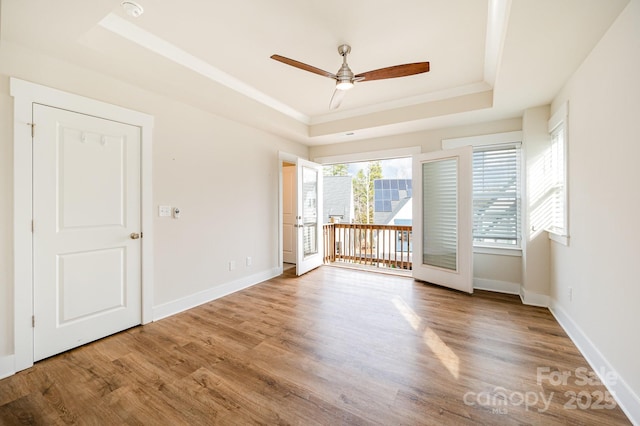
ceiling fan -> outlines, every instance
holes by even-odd
[[[370,71],[358,74],[354,74],[349,67],[347,63],[347,55],[351,52],[351,48],[348,44],[343,44],[338,47],[338,53],[343,57],[343,62],[341,67],[336,74],[331,73],[301,62],[275,54],[270,58],[297,68],[336,80],[336,87],[330,102],[330,109],[335,109],[339,107],[346,91],[352,88],[354,83],[362,81],[369,81],[401,77],[424,73],[429,71],[429,62],[421,62],[398,65]]]

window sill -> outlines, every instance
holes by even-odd
[[[565,246],[569,246],[569,236],[567,235],[563,235],[552,232],[553,231],[548,231],[548,235],[549,239],[560,244]]]
[[[514,248],[499,247],[477,246],[473,246],[473,254],[488,254],[505,256],[522,257],[522,249],[514,247]]]

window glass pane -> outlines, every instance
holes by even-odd
[[[317,230],[317,222],[318,214],[317,210],[318,184],[318,174],[317,170],[303,166],[302,179],[303,220],[303,248],[305,257],[314,254],[318,253]]]
[[[500,148],[486,148],[474,151],[473,160],[473,230],[474,242],[501,245],[520,246],[520,147],[502,147]]]
[[[565,128],[563,123],[552,132],[552,142],[550,152],[550,184],[551,188],[550,205],[550,223],[550,230],[559,234],[566,235],[566,221],[565,206],[566,200],[565,193],[566,189],[565,180]]]
[[[423,196],[423,264],[457,271],[457,265],[457,180],[457,159],[446,159],[422,164]]]

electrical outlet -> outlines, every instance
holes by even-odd
[[[233,271],[236,267],[236,262],[234,261],[229,261],[229,271]]]
[[[252,266],[252,259],[249,255],[247,258],[246,256],[246,266],[248,267]]]

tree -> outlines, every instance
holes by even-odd
[[[364,223],[366,224],[373,223],[374,215],[374,179],[382,179],[382,167],[380,161],[368,162],[365,169],[360,169],[353,179],[354,205],[356,223]]]
[[[348,176],[348,168],[347,164],[336,164],[332,165],[328,165],[323,167],[323,172],[324,176]]]

